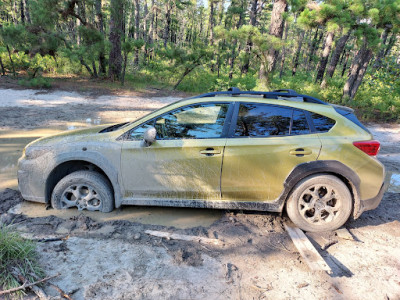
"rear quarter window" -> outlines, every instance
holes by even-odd
[[[314,127],[316,132],[327,132],[335,125],[336,121],[332,119],[322,115],[315,113],[311,113],[311,116],[313,121]]]

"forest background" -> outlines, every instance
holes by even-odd
[[[354,107],[362,120],[374,120],[395,122],[400,120],[400,0],[340,0],[318,1],[293,0],[96,0],[0,0],[0,73],[24,86],[48,88],[56,78],[87,77],[115,87],[120,84],[132,89],[163,88],[195,93],[226,89],[233,86],[246,90],[293,89],[334,103]]]

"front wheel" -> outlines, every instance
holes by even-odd
[[[346,185],[337,177],[330,175],[314,175],[301,180],[294,188],[287,202],[286,209],[289,217],[293,223],[303,230],[313,232],[318,232],[334,230],[342,226],[348,219],[351,213],[353,204],[350,192]]]
[[[56,209],[66,209],[72,207],[76,207],[80,210],[86,209],[92,211],[111,212],[114,207],[113,195],[112,194],[111,187],[107,179],[102,175],[93,171],[88,171],[77,171],[70,174],[61,179],[54,188],[51,199],[52,207]]]

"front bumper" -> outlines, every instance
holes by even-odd
[[[380,190],[376,196],[370,199],[365,200],[361,200],[360,205],[360,211],[359,215],[363,212],[365,211],[372,210],[378,207],[378,206],[382,199],[384,194],[388,188],[389,182],[387,182],[387,181],[383,183],[380,189]]]
[[[37,202],[45,203],[45,180],[42,173],[43,169],[43,162],[40,160],[28,160],[22,157],[18,161],[18,170],[17,174],[18,180],[18,186],[21,193],[22,197],[26,200]]]

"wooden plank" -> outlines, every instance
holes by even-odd
[[[294,244],[305,261],[312,271],[325,271],[329,273],[333,273],[331,269],[312,244],[302,230],[296,227],[291,227],[285,223],[284,225],[286,230],[291,238]]]
[[[219,244],[219,240],[202,237],[185,235],[173,233],[158,231],[146,230],[145,233],[153,236],[170,239],[181,240],[201,243],[218,245]]]
[[[344,239],[354,241],[354,239],[350,232],[345,228],[341,228],[341,229],[336,230],[336,233],[338,237]]]

